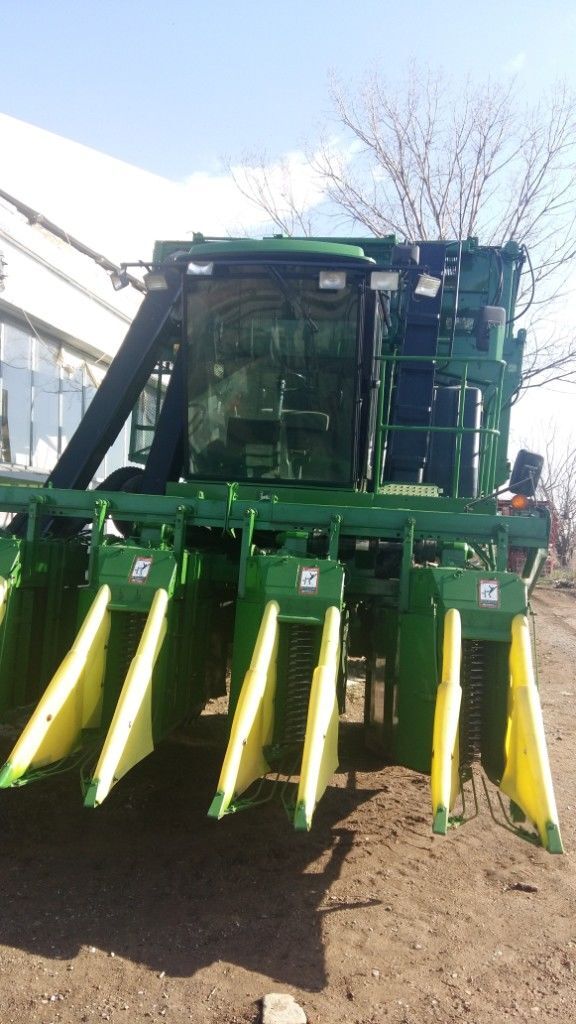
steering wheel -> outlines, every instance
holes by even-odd
[[[283,369],[280,380],[284,382],[284,392],[291,392],[308,385],[308,378],[302,373],[289,369]],[[292,385],[290,382],[292,380]]]

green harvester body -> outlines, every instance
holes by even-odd
[[[398,245],[395,239],[195,239],[157,244],[148,277],[148,293],[106,378],[45,487],[0,486],[0,510],[13,516],[0,537],[0,717],[23,728],[0,774],[0,787],[16,786],[79,766],[88,807],[98,806],[118,780],[176,728],[198,717],[212,699],[228,695],[230,736],[209,814],[215,818],[258,802],[279,787],[297,829],[309,829],[315,807],[337,766],[338,717],[345,707],[347,660],[363,659],[366,676],[364,725],[367,745],[383,758],[431,775],[433,828],[443,833],[479,770],[512,801],[513,828],[522,817],[534,825],[534,837],[554,853],[562,849],[534,673],[529,627],[529,596],[547,555],[549,514],[535,499],[530,459],[517,491],[525,498],[513,515],[500,514],[497,495],[511,475],[507,455],[510,407],[520,385],[525,334],[514,330],[515,305],[525,253],[515,243],[485,248],[474,240]],[[91,489],[99,465],[128,416],[132,415],[131,463]],[[509,570],[511,548],[526,553],[521,574]]]

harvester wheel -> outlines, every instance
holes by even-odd
[[[125,466],[112,471],[101,483],[97,485],[96,490],[117,491],[126,491],[130,493],[135,493],[138,489],[137,485],[132,486],[142,474],[143,470],[137,467],[131,466]]]
[[[118,468],[110,473],[94,490],[99,491],[125,491],[131,493],[138,493],[140,478],[144,471],[138,467],[131,466]],[[70,538],[78,536],[90,523],[89,519],[65,517],[61,519],[53,521],[51,525],[51,535],[63,538]],[[132,524],[126,522],[114,523],[114,526],[123,537],[131,532]]]

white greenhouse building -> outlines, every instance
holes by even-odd
[[[194,193],[187,188],[0,113],[0,411],[0,479],[34,483],[44,480],[72,435],[138,309],[143,294],[130,286],[115,292],[107,269],[66,241],[70,235],[114,264],[151,258],[154,238],[190,237]],[[98,480],[127,461],[129,427],[124,428],[97,474]],[[47,229],[50,224],[61,229],[64,238]]]

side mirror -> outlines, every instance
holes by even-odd
[[[521,448],[516,457],[509,482],[508,488],[512,493],[522,495],[526,497],[534,497],[540,478],[544,461],[543,456]]]
[[[420,261],[420,246],[408,243],[406,244],[399,244],[395,245],[392,252],[391,263],[393,267],[409,267],[413,265],[418,265]]]
[[[490,345],[490,331],[492,327],[503,327],[506,323],[506,311],[504,307],[488,306],[484,306],[480,309],[476,324],[476,348],[480,351],[489,351]]]

